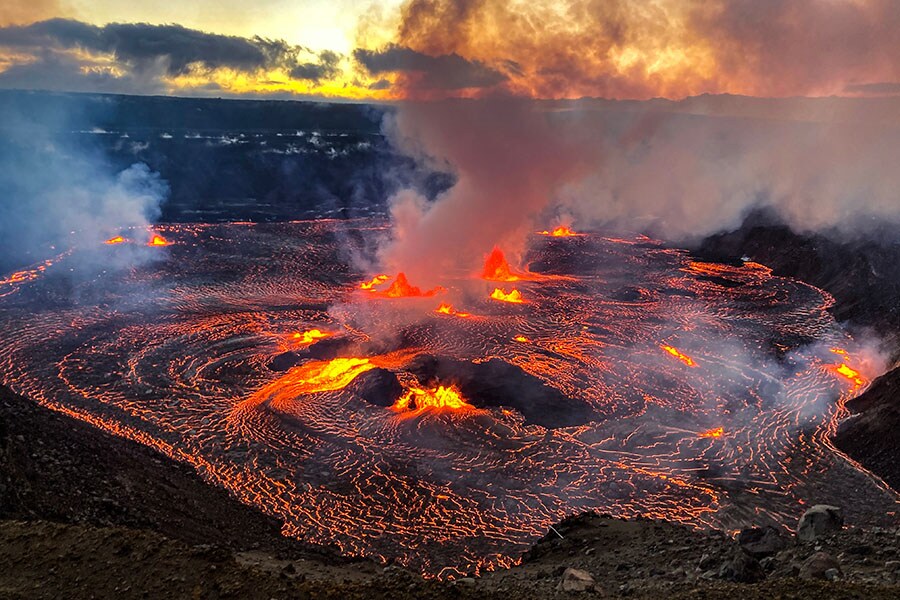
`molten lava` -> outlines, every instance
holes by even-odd
[[[109,239],[104,242],[105,244],[110,245],[120,244],[125,242],[126,241],[124,237],[122,236],[116,236],[114,237]]]
[[[721,438],[724,434],[724,427],[719,427],[711,429],[698,433],[698,437],[705,438]]]
[[[523,335],[518,335],[513,338],[513,340],[519,342],[523,343],[527,343],[531,341],[525,336]]]
[[[404,273],[400,271],[395,280],[383,294],[387,297],[393,298],[406,297],[432,297],[443,288],[437,287],[424,292],[418,287],[411,285],[408,281]]]
[[[545,230],[538,233],[542,235],[554,237],[576,237],[582,234],[577,233],[572,230],[567,226],[562,225],[557,227],[551,231]]]
[[[470,313],[462,312],[457,311],[451,304],[445,303],[441,303],[435,310],[436,313],[457,316],[463,318],[471,317]]]
[[[318,329],[312,329],[304,332],[296,332],[291,335],[292,340],[299,344],[305,345],[310,344],[318,340],[331,336],[332,334],[328,332],[324,332]]]
[[[371,293],[386,298],[423,297],[431,297],[444,290],[440,287],[436,287],[430,290],[424,291],[419,287],[411,285],[404,272],[400,272],[395,279],[387,289],[379,291],[374,289],[374,286],[379,285],[388,280],[387,276],[378,276],[371,281],[361,284],[360,288],[368,290]]]
[[[697,365],[693,359],[679,351],[679,350],[671,346],[667,345],[661,345],[660,348],[674,357],[678,359],[686,365],[690,367],[694,367]]]
[[[862,386],[866,384],[866,379],[856,370],[852,368],[845,363],[840,363],[842,364],[832,367],[832,371],[852,382],[858,386]]]
[[[329,361],[315,361],[304,364],[291,370],[285,378],[289,378],[291,383],[296,385],[304,393],[311,393],[340,390],[344,388],[359,375],[376,367],[369,358],[336,358]]]
[[[495,288],[489,298],[499,301],[511,303],[524,303],[524,299],[522,297],[520,292],[516,289],[514,289],[508,293],[506,293],[500,288]]]
[[[365,290],[373,290],[374,287],[382,284],[388,281],[391,278],[385,274],[380,274],[375,276],[369,281],[360,283],[358,288]]]
[[[512,272],[503,252],[499,247],[495,246],[490,254],[487,256],[482,274],[482,278],[487,280],[508,282],[517,281],[521,278],[518,274]]]
[[[410,410],[417,412],[428,410],[475,410],[475,408],[465,400],[454,386],[446,386],[442,385],[428,390],[414,387],[410,389],[393,404],[392,410],[399,412]]]
[[[153,234],[150,240],[147,244],[149,246],[167,246],[171,243],[165,239],[165,238],[158,234]]]

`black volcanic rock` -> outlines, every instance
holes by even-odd
[[[835,297],[836,302],[830,310],[838,321],[848,321],[855,325],[878,327],[895,340],[900,339],[900,237],[889,232],[875,233],[869,238],[844,238],[822,234],[798,234],[770,213],[757,212],[750,214],[739,229],[707,237],[692,253],[700,259],[734,264],[740,257],[747,257],[772,269],[776,275],[796,278],[826,290]]]
[[[781,534],[779,530],[771,526],[763,527],[751,527],[742,529],[739,533],[736,540],[742,550],[757,560],[765,557],[774,555],[788,547],[788,542]]]
[[[150,448],[99,430],[91,425],[38,405],[0,386],[0,519],[44,519],[58,522],[149,529],[188,544],[217,544],[238,549],[261,548],[279,552],[292,552],[303,545],[280,535],[280,522],[236,500],[223,489],[207,484],[189,465],[176,462]]]
[[[349,354],[352,344],[349,339],[337,337],[339,338],[327,338],[314,343],[302,351],[289,351],[276,355],[269,361],[268,366],[273,371],[286,371],[307,360],[331,360],[340,356]]]
[[[878,474],[894,489],[900,489],[900,368],[896,368],[874,381],[868,390],[858,397],[848,402],[846,407],[856,415],[841,424],[834,439],[836,446],[851,456],[868,469]]]
[[[308,358],[316,360],[330,360],[349,353],[352,342],[345,338],[337,337],[323,339],[311,345],[304,351],[298,354],[303,358]]]
[[[388,370],[381,368],[375,368],[356,377],[345,389],[355,394],[371,404],[384,407],[391,406],[402,394],[403,388],[395,374]]]
[[[479,407],[508,407],[519,411],[527,422],[550,428],[556,428],[581,425],[592,421],[597,415],[586,402],[569,397],[518,367],[496,358],[482,363],[477,363],[423,354],[407,368],[422,381],[430,385],[453,384],[457,386],[464,397],[472,404]]]
[[[286,371],[300,363],[303,359],[296,352],[288,351],[275,356],[269,361],[268,366],[271,370],[281,372]]]

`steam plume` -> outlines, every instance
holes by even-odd
[[[146,229],[159,214],[160,205],[167,192],[167,184],[141,162],[119,171],[96,149],[72,134],[73,115],[43,114],[27,119],[20,115],[4,115],[4,137],[0,147],[0,253],[0,268],[4,271],[48,258],[54,254],[75,247],[82,251],[71,259],[80,261],[79,266],[101,269],[134,265],[160,253],[144,248]],[[115,252],[102,252],[102,242],[121,233],[128,235],[130,230],[136,232],[138,243],[116,247]]]

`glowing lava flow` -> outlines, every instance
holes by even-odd
[[[858,371],[849,366],[845,361],[838,365],[833,365],[829,367],[832,372],[854,383],[857,387],[861,387],[867,384],[867,379]],[[846,360],[850,359],[849,353],[840,347],[831,348],[831,352],[842,357]]]
[[[153,234],[150,240],[147,244],[149,246],[167,246],[171,243],[165,239],[165,238],[158,234]]]
[[[679,350],[671,346],[667,345],[661,345],[660,348],[674,357],[678,359],[686,365],[690,367],[694,367],[697,365],[693,359],[679,351]]]
[[[374,287],[382,284],[388,281],[391,278],[385,274],[380,274],[375,276],[370,280],[359,284],[359,288],[363,290],[373,290]]]
[[[294,381],[310,393],[336,390],[344,388],[359,375],[377,366],[367,358],[336,358],[329,361],[317,361],[305,364],[292,373],[295,377]]]
[[[291,335],[291,339],[295,342],[302,345],[310,344],[317,340],[332,336],[332,334],[328,332],[324,332],[318,329],[312,329],[304,332],[296,332]]]
[[[834,372],[852,382],[857,386],[864,386],[866,383],[866,379],[856,370],[852,368],[845,363],[832,367],[833,372]]]
[[[427,410],[451,410],[455,411],[464,410],[478,410],[473,406],[466,402],[457,389],[453,386],[441,386],[429,390],[413,387],[397,400],[391,408],[396,412],[413,411],[417,413]]]
[[[830,297],[820,290],[751,265],[691,269],[689,255],[643,238],[613,239],[595,233],[574,241],[538,239],[522,264],[540,265],[525,284],[481,281],[481,263],[444,280],[457,296],[386,301],[359,286],[363,278],[342,260],[341,240],[357,239],[359,221],[339,220],[267,224],[165,225],[166,236],[191,256],[170,256],[108,274],[108,281],[39,276],[37,269],[0,279],[0,379],[18,393],[191,464],[210,481],[281,522],[285,535],[335,548],[342,554],[391,561],[431,576],[483,573],[514,562],[553,524],[568,515],[597,510],[624,517],[665,518],[698,527],[733,529],[752,521],[779,526],[796,523],[799,508],[815,501],[853,506],[857,521],[876,525],[894,519],[896,496],[832,447],[828,438],[847,413],[843,403],[860,391],[848,377],[875,375],[858,346],[823,308]],[[315,327],[346,340],[315,352],[296,352],[299,363],[274,361],[284,350],[303,350],[304,332]],[[521,290],[525,303],[485,308],[493,288]],[[660,343],[698,353],[694,369]],[[469,319],[451,317],[461,307],[483,307]],[[494,381],[511,385],[494,404]],[[382,348],[408,348],[408,354],[372,354]],[[151,231],[127,236],[143,246]],[[384,292],[394,273],[371,286]],[[46,303],[73,293],[82,301]],[[446,392],[452,382],[468,395]]]
[[[525,302],[520,293],[517,289],[513,289],[510,293],[506,293],[500,288],[495,288],[489,298],[499,301],[511,303],[523,303]]]
[[[116,236],[114,237],[109,239],[104,242],[105,244],[110,245],[120,244],[125,242],[126,241],[124,237],[122,236]]]
[[[375,281],[382,276],[376,278],[364,285],[373,284],[369,287],[364,287],[371,293],[380,297],[389,298],[424,297],[431,297],[442,291],[444,288],[438,287],[425,291],[418,287],[410,284],[404,272],[400,272],[388,288],[382,291],[375,290],[373,286],[379,284]],[[384,283],[385,279],[380,283]]]
[[[575,232],[568,227],[563,225],[557,227],[551,231],[546,230],[539,232],[539,236],[540,235],[555,237],[575,237],[583,235]]]
[[[711,429],[698,433],[698,437],[705,438],[721,438],[724,434],[724,427],[719,427]]]
[[[446,303],[442,303],[435,309],[435,313],[455,316],[463,318],[471,317],[470,313],[462,312],[456,310],[451,304]]]

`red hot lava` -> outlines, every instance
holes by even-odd
[[[463,318],[471,317],[470,313],[457,311],[451,304],[447,303],[441,303],[434,311],[439,314],[451,315]]]
[[[484,266],[482,274],[482,278],[487,280],[496,281],[512,282],[521,279],[520,275],[511,270],[503,252],[499,247],[495,246],[492,251],[487,257]]]
[[[539,236],[540,235],[555,237],[574,237],[578,236],[583,235],[575,232],[567,226],[563,225],[557,227],[552,230],[546,230],[539,232]]]
[[[155,246],[167,246],[171,243],[159,234],[152,234],[152,238],[148,241],[147,245],[152,247]]]
[[[388,280],[380,278],[383,276],[378,276],[371,281],[361,284],[361,288],[367,290],[371,293],[385,298],[424,297],[431,297],[444,290],[440,287],[436,287],[430,290],[424,291],[420,288],[409,283],[405,273],[400,272],[388,288],[384,290],[374,290],[375,286]]]

